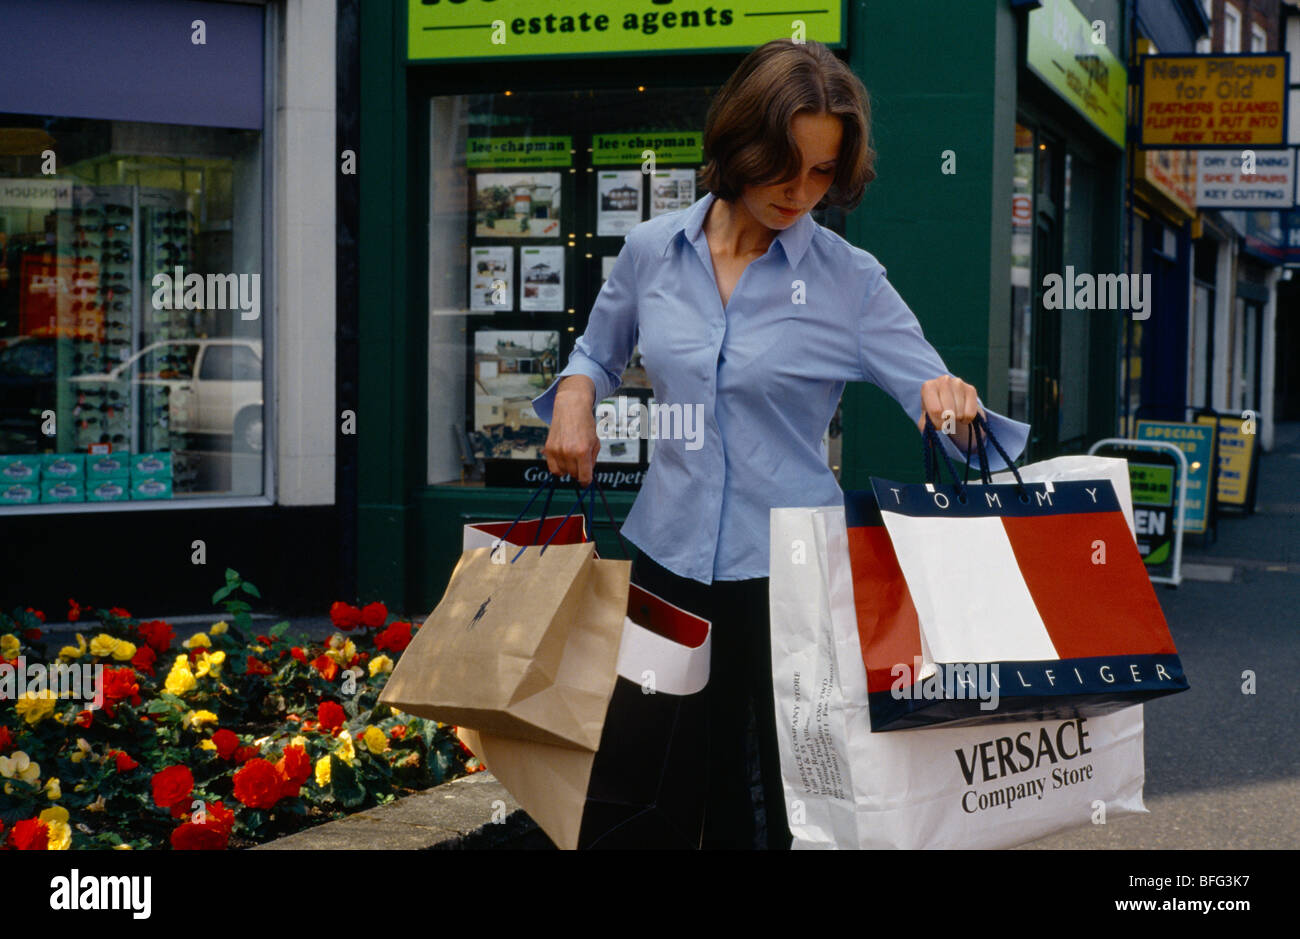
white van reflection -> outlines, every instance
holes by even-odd
[[[257,453],[263,450],[262,346],[260,341],[239,339],[164,340],[147,346],[108,372],[77,376],[69,379],[74,385],[129,384],[167,388],[168,422],[173,433],[231,436],[234,450]]]

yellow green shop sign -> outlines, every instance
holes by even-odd
[[[668,164],[697,164],[703,161],[702,132],[665,130],[635,133],[595,133],[592,139],[592,161],[593,165],[639,164],[644,160],[646,151],[653,152],[657,163]]]
[[[671,52],[750,49],[778,37],[813,40],[832,46],[843,45],[846,2],[839,0],[810,4],[792,4],[787,0],[537,0],[408,0],[408,61],[488,59],[554,55],[625,54],[651,54]]]
[[[1105,30],[1118,28],[1116,23],[1091,22],[1068,0],[1043,0],[1041,7],[1029,12],[1026,65],[1118,146],[1124,147],[1126,134],[1127,72],[1123,64],[1105,44]]]

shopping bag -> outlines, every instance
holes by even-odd
[[[675,606],[632,583],[617,662],[617,677],[596,752],[516,738],[460,727],[459,736],[560,848],[699,848],[703,829],[706,777],[702,770],[706,744],[705,689],[708,681],[711,638],[709,622]]]
[[[607,706],[615,685],[615,669],[627,605],[631,562],[596,558],[594,543],[557,544],[553,543],[508,549],[485,547],[463,551],[442,599],[398,661],[378,700],[399,710],[447,723],[519,738],[595,751],[599,743]],[[554,527],[556,535],[566,530],[563,524]]]
[[[983,723],[1030,718],[1096,716],[1189,688],[1177,651],[1134,540],[1130,513],[1126,514],[1112,482],[1118,469],[1085,461],[1038,468],[1045,481],[1032,483],[1012,469],[1014,484],[937,482],[915,485],[872,478],[878,514],[866,494],[845,495],[851,526],[872,529],[849,540],[856,561],[854,586],[864,630],[876,618],[896,617],[892,633],[878,626],[863,637],[875,729],[886,730],[941,723]],[[882,580],[885,534],[907,588],[905,598],[894,580]],[[917,620],[919,641],[900,644],[910,603]],[[1103,470],[1109,477],[1066,478]],[[887,685],[881,668],[890,669]]]
[[[962,727],[933,727],[901,733],[872,732],[867,672],[854,603],[856,587],[845,508],[774,508],[771,513],[770,589],[774,701],[786,810],[795,848],[999,848],[1026,842],[1075,826],[1146,811],[1143,805],[1143,719],[1140,705],[1102,716]],[[919,648],[919,635],[898,626],[889,633],[903,652]]]

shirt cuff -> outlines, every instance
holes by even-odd
[[[1027,444],[1030,425],[1007,418],[987,408],[983,408],[990,432],[1013,461],[1022,454]],[[947,434],[939,433],[941,444],[953,459],[966,461],[970,466],[980,469],[979,450],[973,446],[969,459]],[[994,472],[1007,470],[1011,468],[986,438],[985,449],[990,462],[989,471]]]
[[[611,394],[614,389],[608,374],[601,365],[583,354],[575,348],[565,368],[560,372],[547,390],[531,401],[536,415],[549,426],[552,420],[555,395],[559,384],[564,378],[573,375],[584,375],[592,380],[596,391],[593,406]]]

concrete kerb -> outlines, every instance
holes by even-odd
[[[518,805],[501,784],[486,771],[464,777],[333,822],[329,822],[256,847],[251,850],[423,850],[516,849],[553,847],[531,818]]]

